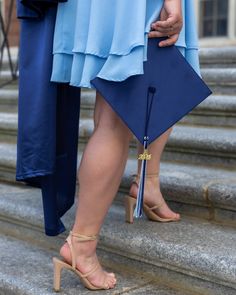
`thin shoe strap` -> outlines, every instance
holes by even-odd
[[[139,185],[138,183],[140,178],[140,174],[133,174],[132,176],[133,180],[132,178],[132,183],[136,183],[134,184]],[[151,174],[146,174],[145,178],[152,178],[159,177],[159,173],[152,173],[154,174],[149,173]]]
[[[151,174],[146,174],[145,177],[148,178],[152,178],[159,177],[159,173],[149,173]],[[140,174],[137,174],[136,177],[139,178],[140,178]]]
[[[72,241],[72,236],[76,237],[80,242],[86,241],[95,240],[97,239],[97,235],[88,236],[77,233],[70,231],[70,233],[66,240],[67,241],[71,252],[72,262],[72,268],[75,269],[76,269],[76,257]]]
[[[82,242],[82,241],[86,241],[95,240],[97,239],[97,235],[93,235],[89,236],[77,233],[70,231],[70,233],[72,236],[77,237],[78,240]]]
[[[148,210],[154,210],[160,208],[164,205],[165,201],[164,201],[159,204],[152,207],[149,207]]]
[[[86,277],[90,275],[96,271],[99,266],[99,263],[97,263],[94,268],[93,268],[88,272],[84,274],[81,275],[81,277]]]
[[[72,246],[72,241],[71,237],[72,239],[71,233],[66,239],[67,242],[69,246],[71,254],[72,260],[72,268],[75,269],[76,269],[76,258],[73,245]]]

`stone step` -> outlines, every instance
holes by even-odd
[[[211,95],[181,120],[180,119],[180,123],[195,125],[215,126],[236,127],[236,95]],[[94,107],[95,103],[95,91],[91,90],[83,90],[81,98],[81,118],[93,118]]]
[[[17,64],[18,54],[19,51],[17,47],[12,47],[10,48],[11,58],[12,62],[14,66]],[[9,69],[9,60],[8,55],[6,50],[4,50],[3,57],[2,65],[2,69]]]
[[[194,216],[219,223],[222,223],[236,226],[236,173],[235,169],[224,169],[220,167],[206,167],[199,165],[195,165],[165,161],[162,160],[160,177],[161,189],[164,197],[172,208],[180,212],[190,216]],[[15,144],[5,143],[0,143],[0,179],[15,184],[16,147]],[[119,189],[119,193],[116,202],[119,203],[124,194],[128,193],[131,177],[136,171],[136,159],[130,157],[127,163],[124,175]],[[80,161],[81,153],[79,153],[78,165]]]
[[[201,103],[192,111],[179,122],[187,124],[197,125],[214,126],[236,127],[236,96],[232,95],[233,96],[227,95],[212,95]]]
[[[17,127],[18,129],[17,123],[18,117],[17,113],[5,112],[7,113],[0,112],[0,141],[7,142],[11,142],[16,143],[17,138]]]
[[[205,127],[199,126],[186,126],[177,124],[175,125],[167,143],[165,151],[163,155],[165,160],[177,161],[181,161],[195,164],[212,165],[216,165],[235,168],[236,166],[236,128]]]
[[[200,104],[192,111],[181,120],[180,123],[195,125],[215,126],[236,127],[236,96],[230,95],[212,95]],[[18,89],[5,89],[0,89],[0,106],[1,112],[17,112],[18,94]],[[82,93],[81,112],[81,118],[93,118],[93,113],[95,101],[95,91],[91,90],[87,90],[83,89]]]
[[[213,127],[184,125],[177,123],[174,127],[172,132],[168,140],[163,156],[163,160],[180,161],[191,163],[209,165],[218,165],[235,168],[236,164],[236,129],[234,128]],[[0,113],[0,141],[5,142],[16,142],[17,128],[17,113]],[[93,119],[80,119],[80,145],[84,146],[88,141],[93,131]],[[136,142],[132,141],[130,147],[130,154],[136,156]]]
[[[212,68],[213,69],[206,68],[208,69],[202,69],[201,72],[202,76],[204,80],[210,88],[215,94],[220,94],[235,95],[236,87],[236,68],[219,68],[216,69]]]
[[[0,108],[1,112],[17,112],[18,108],[17,106],[18,104],[18,90],[16,89],[4,88],[0,88]]]
[[[2,70],[0,73],[0,86],[1,88],[6,85],[10,87],[8,88],[16,88],[17,82],[18,84],[18,78],[17,80],[14,76],[13,78],[12,75],[10,71],[8,70]]]
[[[207,48],[200,48],[199,52],[201,67],[216,68],[224,68],[228,67],[231,68],[236,67],[236,51],[235,47],[231,46],[232,47],[227,47]]]
[[[200,126],[198,125],[194,126],[177,123],[174,127],[166,145],[163,155],[164,160],[179,162],[179,161],[188,163],[208,165],[214,166],[214,165],[234,168],[236,164],[236,128],[212,127]],[[81,119],[80,124],[80,146],[86,144],[93,130],[93,123],[92,119]],[[132,141],[130,147],[132,155],[136,156],[136,142]]]
[[[55,294],[53,287],[53,268],[52,257],[57,256],[58,258],[59,240],[62,245],[62,239],[57,237],[52,239],[44,237],[39,231],[39,238],[47,240],[51,244],[50,249],[39,245],[36,242],[33,244],[23,240],[23,241],[7,235],[0,235],[0,244],[1,253],[4,253],[1,261],[0,280],[0,294],[9,295],[51,295]],[[107,253],[99,249],[98,253],[101,258],[101,263],[110,271],[116,272],[117,280],[117,284],[115,288],[111,290],[102,292],[102,294],[143,294],[147,292],[158,295],[190,295],[190,293],[180,290],[167,287],[151,277],[138,273],[131,269],[128,270],[120,261],[119,265],[111,265],[111,263],[118,255]],[[69,295],[81,294],[82,295],[88,294],[89,291],[82,285],[78,277],[73,272],[62,270],[61,289],[60,294]],[[94,294],[101,294],[101,292],[94,292]],[[24,235],[24,228],[21,233]],[[123,257],[123,263],[126,261]]]
[[[224,294],[233,295],[236,291],[236,233],[234,228],[214,224],[195,218],[191,218],[184,216],[180,222],[166,223],[153,223],[144,218],[135,220],[133,224],[124,223],[125,214],[123,205],[113,204],[109,210],[100,234],[100,238],[98,246],[106,265],[113,271],[118,273],[118,288],[123,288],[122,294],[132,290],[128,289],[132,284],[132,288],[153,283],[154,280],[175,289],[182,290],[182,294],[220,295]],[[56,237],[48,237],[43,234],[43,221],[41,195],[39,189],[21,186],[3,185],[0,186],[2,196],[0,200],[0,228],[2,233],[27,241],[29,243],[20,242],[9,237],[1,237],[1,253],[4,253],[0,275],[4,288],[8,289],[11,285],[16,294],[17,287],[23,288],[24,292],[31,291],[23,294],[51,294],[52,274],[51,258],[56,254],[68,232]],[[77,278],[68,278],[63,276],[64,280],[62,287],[66,294],[72,294],[69,289],[82,288]],[[63,218],[63,222],[68,230],[72,227],[75,214],[75,204]],[[170,294],[168,293],[149,293],[141,288],[136,294]],[[155,291],[160,290],[157,284]],[[173,290],[171,294],[179,294]],[[64,289],[67,285],[71,288]],[[131,278],[133,279],[130,285],[129,283]]]
[[[192,111],[179,122],[181,123],[195,125],[215,126],[236,127],[236,96],[230,95],[212,95],[200,104]],[[17,112],[18,94],[17,89],[7,89],[3,88],[5,89],[0,89],[0,102],[1,112]],[[93,118],[93,113],[95,101],[95,92],[92,90],[87,90],[83,89],[82,93],[81,112],[81,118]]]

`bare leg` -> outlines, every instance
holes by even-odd
[[[84,151],[79,170],[79,185],[80,183],[78,203],[75,222],[72,231],[87,235],[93,235],[99,233],[102,224],[108,210],[119,187],[124,170],[128,155],[129,143],[131,137],[131,133],[121,120],[98,93],[96,97],[95,116],[95,129]],[[77,254],[77,268],[84,273],[89,271],[96,264],[98,259],[96,255],[96,251],[97,241],[86,241],[88,242],[75,243],[75,247]],[[97,271],[87,277],[94,286],[103,286],[104,276],[106,276],[109,287],[113,287],[116,281],[113,274],[109,274],[100,267]],[[60,254],[69,262],[71,262],[70,252],[67,243],[61,249]]]
[[[159,174],[160,168],[160,164],[161,156],[165,146],[173,127],[170,128],[164,133],[155,141],[149,146],[149,151],[152,155],[152,160],[148,161],[147,170],[147,174]],[[148,205],[153,206],[159,204],[163,201],[163,197],[160,190],[160,186],[159,177],[154,178],[147,178],[145,183],[145,187],[144,200]],[[166,203],[162,207],[155,210],[158,215],[163,218],[171,218],[176,216],[174,212],[170,209]],[[135,196],[137,195],[138,188],[136,184],[132,184],[130,189],[130,193]],[[143,148],[140,143],[138,146],[138,152],[139,154],[143,152]],[[138,161],[138,174],[140,171],[141,165],[141,161]]]

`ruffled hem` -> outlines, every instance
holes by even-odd
[[[94,88],[90,82],[93,78],[98,77],[108,80],[115,81],[122,81],[133,75],[143,74],[143,60],[145,60],[145,45],[136,45],[127,55],[117,54],[111,54],[105,57],[90,53],[74,52],[73,54],[59,53],[54,53],[53,66],[51,81],[68,83],[73,86],[82,87]],[[127,62],[129,66],[127,69]]]
[[[113,2],[118,6],[117,10],[112,7],[108,10],[107,6],[111,5],[110,1],[102,0],[100,5],[104,4],[107,10],[112,12],[116,17],[109,16],[107,20],[96,12],[99,11],[105,16],[104,12],[101,7],[97,7],[97,2],[89,0],[71,0],[64,4],[59,4],[54,41],[54,51],[53,68],[51,81],[56,82],[67,82],[72,86],[94,88],[89,81],[97,77],[113,81],[122,81],[133,75],[143,74],[143,62],[147,60],[147,51],[148,35],[151,23],[157,19],[163,4],[163,0],[154,0],[145,2],[144,0],[135,0],[137,11],[130,11],[126,7],[135,3],[125,1]],[[193,4],[192,0],[183,0],[183,15],[189,14],[184,19],[184,25],[176,45],[186,59],[200,76],[197,38],[196,29],[194,25],[194,17]],[[132,19],[133,15],[140,18],[140,22],[138,22],[138,30]],[[127,22],[121,26],[122,20]],[[124,25],[127,29],[124,35]],[[131,12],[132,16],[126,14]],[[73,20],[68,19],[69,15]],[[146,9],[146,13],[142,12]]]
[[[119,55],[111,55],[107,58],[99,57],[98,55],[79,53],[70,54],[58,53],[54,55],[54,60],[55,66],[53,66],[52,78],[50,79],[54,82],[61,82],[68,83],[72,86],[80,87],[93,88],[95,87],[89,82],[94,78],[99,77],[106,80],[115,81],[122,81],[133,75],[143,74],[143,61],[139,55],[144,54],[141,49],[136,48],[136,54],[132,54],[132,56],[126,55],[123,56]],[[199,76],[201,76],[199,63],[198,48],[188,48],[181,46],[176,46],[180,51]],[[130,66],[127,70],[127,61],[130,62],[131,58],[141,60],[139,64],[131,62]],[[77,69],[84,69],[81,72]]]

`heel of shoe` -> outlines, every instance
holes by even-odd
[[[128,195],[126,195],[125,198],[125,204],[126,218],[126,222],[131,223],[133,223],[133,214],[136,203],[136,199],[135,198]]]
[[[65,263],[62,263],[64,262],[55,257],[53,257],[54,273],[54,279],[53,286],[55,291],[58,292],[60,291],[61,279],[61,271],[64,266],[65,268]]]

